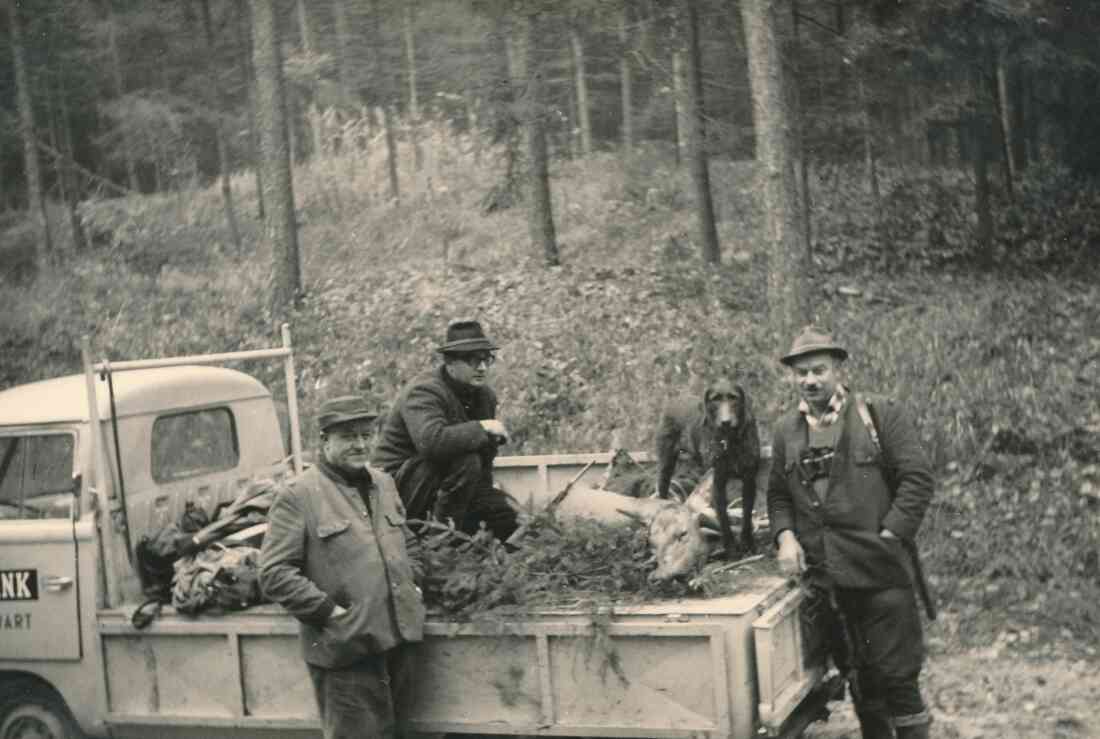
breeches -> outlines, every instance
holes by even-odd
[[[852,691],[857,712],[881,712],[891,716],[896,726],[921,724],[929,722],[929,714],[920,694],[919,677],[925,656],[922,627],[913,589],[908,587],[870,590],[836,588],[834,607],[830,609],[831,644],[834,660],[841,671],[847,674],[851,667],[855,667],[855,679]]]
[[[403,645],[379,655],[373,655],[346,668],[330,669],[307,665],[317,702],[325,739],[364,739],[369,738],[397,739],[402,736],[397,722],[411,682],[411,646]]]
[[[466,533],[475,533],[481,521],[502,541],[511,535],[517,527],[515,511],[504,494],[493,487],[491,460],[475,453],[458,456],[447,464],[434,464],[421,457],[409,458],[393,475],[409,518],[426,519],[430,514],[440,521],[453,520],[457,528]]]

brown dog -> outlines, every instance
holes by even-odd
[[[707,472],[713,468],[714,478],[711,502],[718,517],[727,554],[732,553],[734,545],[728,511],[727,482],[738,478],[742,483],[742,506],[741,545],[744,550],[754,550],[752,515],[756,497],[756,477],[761,461],[759,434],[748,397],[743,388],[721,377],[711,383],[704,392],[702,403],[689,397],[680,398],[668,404],[661,415],[656,433],[658,466],[657,495],[666,499],[674,489],[678,497],[687,497],[703,480]]]

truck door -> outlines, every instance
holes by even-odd
[[[0,659],[80,659],[80,645],[78,610],[77,547],[74,535],[74,508],[76,501],[73,488],[75,436],[72,432],[11,432],[4,430],[0,432]]]

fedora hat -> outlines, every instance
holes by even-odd
[[[318,415],[318,424],[322,432],[336,425],[356,420],[365,419],[372,420],[378,418],[380,414],[378,410],[368,405],[365,399],[359,396],[341,396],[326,400],[322,403]]]
[[[807,326],[794,340],[788,353],[781,358],[780,362],[789,367],[796,358],[811,354],[824,352],[831,354],[842,360],[848,358],[848,352],[833,339],[832,335],[819,330],[811,326]]]
[[[492,351],[500,349],[486,337],[481,326],[478,321],[456,321],[447,326],[445,342],[435,350],[441,353],[462,353],[487,350]]]

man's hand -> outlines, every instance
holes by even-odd
[[[879,534],[881,538],[886,539],[896,539],[898,538],[893,532],[886,528],[882,528]]]
[[[780,533],[778,539],[778,553],[777,557],[781,572],[787,575],[798,575],[806,570],[805,554],[793,531],[787,529]]]
[[[506,428],[500,420],[496,419],[486,419],[480,421],[482,428],[499,444],[505,444],[508,440],[508,433]]]

